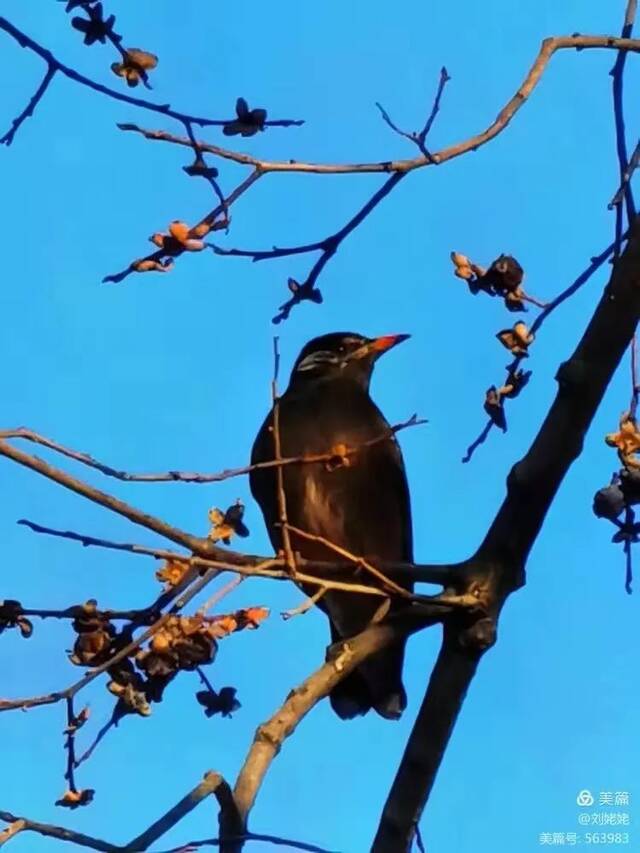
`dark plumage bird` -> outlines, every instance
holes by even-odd
[[[283,466],[283,481],[289,523],[309,533],[319,535],[357,555],[374,560],[411,562],[413,558],[410,500],[402,455],[394,437],[374,443],[349,457],[349,465],[329,466],[325,463],[306,463]],[[289,386],[279,402],[279,428],[282,457],[324,453],[341,444],[353,447],[383,435],[390,426],[369,395],[369,385],[374,365],[379,356],[409,336],[399,335],[370,339],[348,332],[324,335],[307,343],[293,366]],[[342,681],[329,697],[334,711],[345,720],[374,709],[385,718],[398,719],[406,706],[406,695],[402,682],[404,643],[380,651]],[[332,642],[355,635],[366,627],[380,605],[380,598],[329,590],[318,603],[329,616]],[[261,507],[274,550],[282,550],[275,467],[252,470],[250,477],[251,492]],[[271,412],[261,427],[252,451],[251,464],[275,458]],[[335,562],[340,558],[326,547],[291,533],[292,548],[308,559]]]

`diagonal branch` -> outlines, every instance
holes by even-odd
[[[25,427],[0,431],[0,440],[23,439],[47,448],[96,470],[109,477],[128,482],[179,482],[201,484],[225,481],[230,478],[248,474],[254,470],[296,464],[306,464],[332,462],[336,456],[335,451],[330,449],[323,453],[311,454],[275,459],[213,473],[190,472],[176,470],[154,473],[131,473],[111,466],[99,461],[87,453],[74,450]],[[345,457],[356,455],[359,451],[388,440],[397,433],[408,428],[425,424],[426,420],[419,418],[414,414],[407,420],[394,425],[380,435],[351,447],[347,447],[340,453]]]
[[[208,569],[198,580],[192,579],[190,585],[186,591],[180,595],[173,606],[140,635],[122,648],[102,664],[88,671],[82,678],[63,690],[33,697],[10,700],[0,699],[0,712],[34,707],[49,704],[54,704],[62,700],[68,700],[75,696],[97,677],[133,652],[144,642],[160,630],[173,615],[177,613],[214,579],[218,573],[215,569]]]
[[[197,569],[208,568],[234,572],[244,575],[286,580],[291,580],[282,558],[244,555],[233,552],[227,552],[235,556],[233,561],[206,559],[164,549],[154,548],[133,543],[120,543],[70,531],[64,531],[40,525],[22,518],[18,523],[27,527],[35,532],[80,542],[85,547],[94,546],[148,556],[167,561],[182,561]],[[450,564],[440,564],[404,563],[380,561],[379,565],[385,574],[402,578],[410,576],[413,581],[453,587],[460,586],[463,576],[464,563]],[[346,582],[339,582],[331,579],[346,573],[353,574],[353,562],[333,563],[311,560],[298,556],[297,563],[300,568],[320,573],[316,576],[298,574],[300,582],[330,586],[337,589],[387,597],[389,593],[373,587]],[[125,618],[114,613],[110,618]],[[246,561],[235,561],[236,556]],[[25,616],[32,613],[25,611]]]
[[[120,847],[82,833],[55,825],[42,823],[22,817],[18,817],[7,811],[0,811],[0,820],[15,824],[19,822],[22,826],[20,831],[27,831],[34,832],[43,836],[57,839],[63,841],[68,841],[76,845],[89,848],[104,853],[114,853],[122,848]]]
[[[158,104],[115,90],[89,78],[63,63],[50,52],[13,25],[5,18],[0,16],[0,30],[4,31],[18,43],[21,47],[29,50],[37,55],[47,64],[51,77],[57,72],[76,83],[115,100],[178,120],[183,123],[195,124],[202,127],[215,126],[223,126],[235,121],[235,117],[230,119],[212,119],[180,112],[171,108],[170,104]],[[280,120],[266,120],[263,125],[286,127],[304,125],[304,120],[296,120],[282,119]],[[38,98],[42,97],[43,91]]]
[[[382,814],[372,849],[373,853],[400,853],[408,851],[467,690],[474,676],[478,660],[495,640],[495,626],[501,609],[510,593],[523,585],[525,564],[549,508],[570,466],[581,453],[586,433],[614,373],[632,339],[640,317],[640,219],[635,220],[626,249],[614,266],[610,280],[587,328],[573,355],[557,370],[558,393],[529,451],[512,469],[507,480],[507,494],[485,538],[471,562],[472,570],[468,576],[493,618],[480,620],[468,627],[463,623],[457,630],[449,624],[438,665],[432,677]]]
[[[268,721],[259,726],[244,764],[238,776],[233,793],[238,810],[245,825],[267,771],[285,741],[295,730],[301,721],[321,699],[327,696],[336,685],[366,659],[382,649],[418,630],[441,621],[441,616],[425,607],[408,608],[381,622],[371,625],[357,636],[329,648],[327,662],[290,693],[285,702]],[[221,847],[222,853],[237,853],[243,845],[232,842]]]
[[[57,70],[54,66],[49,65],[45,74],[41,82],[36,91],[23,110],[12,122],[10,129],[0,138],[0,145],[10,146],[12,143],[17,132],[26,119],[33,115],[37,106],[47,90],[55,75]]]
[[[220,774],[210,771],[205,774],[203,781],[184,797],[173,807],[146,830],[120,849],[127,851],[144,851],[159,838],[164,835],[204,800],[213,794],[218,801],[220,808],[220,823],[222,832],[231,835],[241,835],[243,830],[230,787]]]
[[[524,80],[514,95],[501,110],[495,120],[484,130],[461,142],[431,154],[430,158],[421,155],[411,159],[383,160],[364,163],[326,163],[293,161],[289,160],[270,161],[203,142],[197,142],[203,152],[210,153],[239,164],[259,169],[261,173],[276,172],[289,172],[323,174],[334,174],[407,172],[432,165],[438,165],[477,149],[488,143],[502,132],[529,97],[539,82],[554,54],[560,50],[573,49],[612,49],[640,53],[640,40],[603,35],[550,36],[543,41],[535,60]],[[178,137],[160,130],[147,130],[134,125],[124,125],[120,129],[138,132],[148,139],[169,142],[178,145],[192,147],[192,142],[186,137]]]

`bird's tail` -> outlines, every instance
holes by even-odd
[[[402,670],[404,655],[405,641],[377,653],[362,664],[339,683],[330,694],[330,703],[336,714],[343,719],[350,719],[365,714],[372,708],[381,716],[387,719],[399,719],[407,704],[406,694],[402,681]],[[332,639],[335,643],[340,640],[340,636],[332,624]]]

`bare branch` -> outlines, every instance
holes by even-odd
[[[234,555],[234,561],[214,560],[187,555],[165,549],[158,549],[131,543],[119,543],[69,531],[61,531],[23,519],[18,522],[36,532],[76,541],[86,547],[95,546],[153,557],[157,559],[183,561],[196,568],[213,568],[223,571],[235,572],[247,576],[254,576],[284,580],[291,580],[290,574],[284,570],[284,560],[279,557],[259,557],[228,552]],[[381,561],[379,565],[386,575],[402,577],[410,576],[413,581],[456,587],[462,585],[465,563],[436,565],[430,564],[417,564]],[[297,556],[297,567],[320,573],[314,576],[298,573],[297,581],[342,590],[387,597],[389,593],[374,587],[332,580],[329,575],[353,574],[353,561],[342,563],[331,563],[307,559]],[[245,562],[235,560],[235,556],[244,557]],[[275,570],[276,565],[283,568]],[[25,615],[31,614],[25,610]]]
[[[308,851],[308,853],[340,853],[340,851],[334,851],[311,844],[279,836],[268,834],[250,832],[240,836],[220,838],[212,838],[190,841],[185,845],[166,851],[161,851],[161,853],[186,853],[192,849],[206,846],[221,847],[223,842],[232,842],[259,841],[271,844],[277,846],[282,846],[297,850]]]
[[[478,660],[495,640],[495,626],[507,596],[524,584],[524,569],[529,552],[538,535],[547,512],[570,466],[581,453],[586,433],[611,379],[633,337],[640,315],[640,219],[635,219],[625,251],[614,265],[610,281],[577,348],[569,360],[560,366],[557,375],[558,393],[527,455],[512,468],[507,481],[507,495],[480,547],[470,562],[471,569],[466,576],[492,616],[458,629],[449,623],[438,665],[433,673],[404,756],[386,802],[372,851],[376,853],[398,853],[409,850],[415,828],[431,791],[434,779],[463,700],[475,672]]]
[[[329,450],[323,453],[303,455],[271,460],[241,467],[227,469],[214,473],[189,472],[173,470],[165,472],[136,474],[117,469],[97,460],[89,454],[66,447],[26,427],[0,431],[0,439],[23,439],[45,447],[96,470],[105,475],[122,481],[133,482],[179,482],[200,484],[218,482],[248,474],[254,470],[296,464],[326,463],[335,460],[335,451]],[[348,457],[355,455],[362,450],[390,439],[400,431],[427,423],[426,419],[420,419],[414,414],[408,419],[394,425],[378,436],[351,447],[346,447],[342,455]]]
[[[629,164],[626,140],[623,97],[624,71],[627,55],[626,51],[620,51],[611,72],[614,115],[614,123],[616,135],[616,148],[619,165],[622,192],[616,195],[617,200],[610,206],[616,209],[616,253],[619,255],[623,229],[622,204],[623,198],[626,206],[627,221],[630,226],[636,215],[636,211],[630,181],[625,179],[629,169]],[[628,0],[621,36],[626,38],[630,37],[633,29],[637,8],[637,0]]]
[[[105,853],[114,853],[122,848],[96,838],[59,826],[37,822],[23,817],[18,817],[7,811],[0,811],[0,819],[15,825],[18,822],[22,824],[21,831],[31,831],[46,837],[55,838],[62,841],[68,841],[79,846],[85,847]]]
[[[353,562],[356,566],[361,567],[383,584],[387,591],[391,591],[396,593],[403,598],[411,598],[411,593],[404,588],[389,579],[379,570],[363,557],[355,555],[346,549],[334,543],[322,536],[309,533],[293,525],[287,524],[287,528],[298,536],[306,540],[320,543],[328,549],[345,558]]]
[[[50,79],[57,71],[74,82],[112,99],[178,120],[184,124],[194,124],[202,127],[227,125],[236,119],[210,119],[173,110],[169,104],[158,104],[126,94],[103,85],[83,75],[61,62],[48,50],[43,47],[13,25],[5,17],[0,17],[0,30],[4,31],[23,47],[33,52],[46,62]],[[273,127],[283,127],[298,126],[305,124],[303,120],[278,119],[265,121],[263,125]],[[48,85],[49,79],[42,92],[38,93],[36,103],[42,96]],[[11,142],[16,129],[15,128],[12,135]]]
[[[44,95],[53,79],[57,70],[54,66],[49,65],[43,79],[32,97],[19,116],[14,119],[10,128],[0,139],[0,145],[10,146],[12,143],[17,132],[26,119],[33,115],[37,106]]]
[[[229,786],[220,774],[210,771],[205,774],[203,781],[143,833],[135,838],[121,849],[129,851],[136,851],[145,850],[159,838],[166,833],[211,794],[215,795],[220,806],[220,825],[225,827],[224,831],[234,835],[240,835],[243,831],[241,822],[238,816]]]
[[[213,154],[240,164],[257,168],[261,173],[278,172],[295,172],[321,174],[335,174],[407,172],[430,165],[439,164],[476,150],[493,139],[503,131],[536,87],[553,55],[561,49],[610,49],[640,52],[640,40],[602,35],[596,36],[576,35],[550,37],[543,41],[533,65],[515,94],[502,109],[494,121],[483,131],[459,143],[433,153],[430,160],[423,155],[412,159],[398,160],[382,160],[378,162],[334,164],[291,161],[268,161],[203,142],[198,143],[202,151]],[[134,125],[120,125],[121,129],[138,132],[146,138],[191,147],[193,143],[187,138],[174,136],[161,130],[147,130]]]
[[[337,644],[329,649],[327,662],[289,694],[285,702],[270,719],[259,727],[244,764],[238,776],[234,789],[234,798],[241,817],[245,823],[267,771],[284,742],[295,730],[298,724],[321,699],[327,696],[337,684],[367,658],[389,645],[414,632],[439,621],[439,617],[428,609],[409,607],[384,621],[371,625],[355,637]],[[222,848],[224,853],[235,853],[243,846],[231,844]]]

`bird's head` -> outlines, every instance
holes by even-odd
[[[295,362],[291,376],[291,383],[296,384],[319,379],[329,379],[342,377],[351,379],[368,388],[374,365],[378,358],[393,347],[410,337],[406,334],[388,335],[375,338],[368,338],[358,334],[349,332],[336,332],[317,337],[306,344]]]

